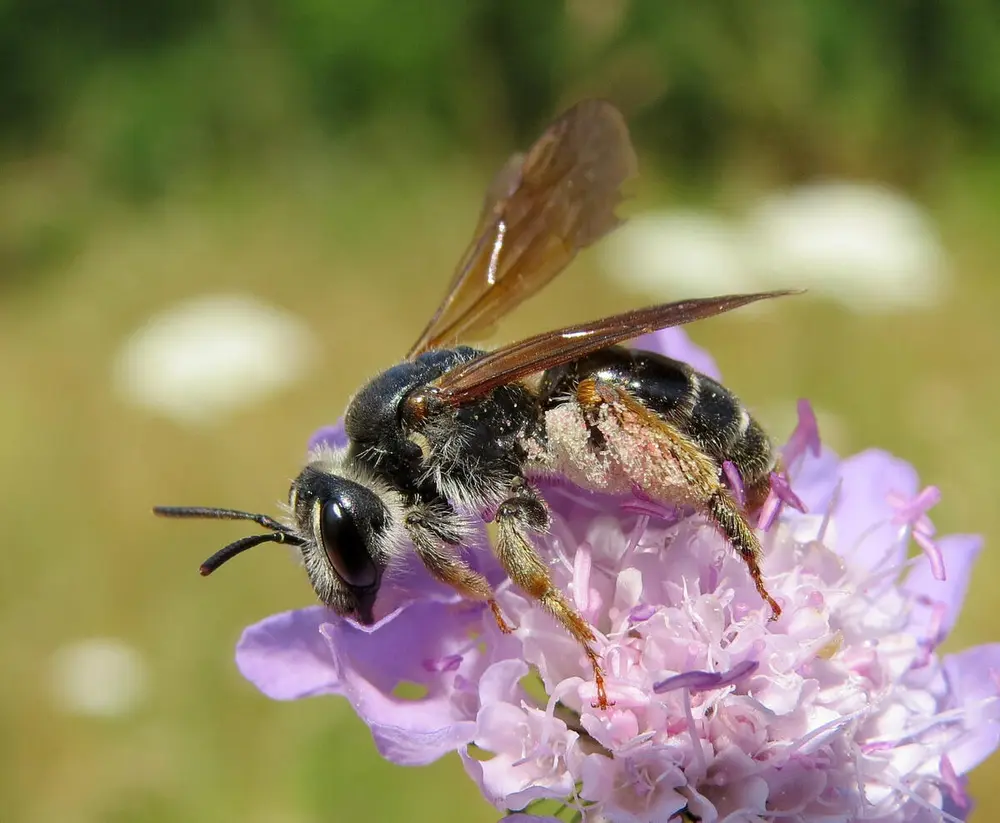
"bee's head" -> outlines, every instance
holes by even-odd
[[[320,599],[339,614],[352,615],[365,625],[374,622],[373,607],[388,560],[386,542],[390,513],[378,494],[366,485],[310,465],[303,470],[291,485],[289,501],[298,532],[304,539],[301,546],[305,568]]]
[[[219,550],[202,564],[201,573],[206,576],[236,555],[265,542],[289,543],[300,549],[308,576],[321,601],[339,614],[354,617],[366,626],[374,622],[373,606],[389,559],[391,514],[379,494],[368,486],[333,473],[319,464],[310,464],[291,484],[289,503],[294,523],[291,527],[265,515],[234,510],[199,507],[155,507],[154,512],[162,516],[225,519],[251,520],[268,529],[267,533],[244,537]]]

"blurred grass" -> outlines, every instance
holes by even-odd
[[[199,560],[240,530],[223,525],[166,523],[148,515],[153,503],[206,503],[269,510],[283,496],[311,430],[336,418],[353,387],[402,353],[434,303],[472,223],[487,173],[471,164],[376,166],[329,155],[260,169],[257,175],[183,190],[137,212],[106,201],[79,212],[86,227],[72,253],[52,264],[59,274],[7,295],[0,306],[0,461],[6,569],[0,579],[0,631],[6,674],[0,687],[0,819],[15,821],[199,821],[239,819],[249,823],[349,820],[491,821],[497,816],[476,793],[454,757],[425,770],[400,769],[380,761],[364,728],[336,698],[273,704],[240,678],[232,662],[233,644],[245,624],[313,599],[301,571],[279,551],[263,551],[205,582],[195,574]],[[999,357],[996,207],[971,179],[941,184],[931,205],[959,275],[951,301],[931,313],[859,318],[807,297],[785,303],[773,315],[728,318],[699,325],[692,334],[716,354],[728,381],[752,406],[776,408],[803,394],[844,421],[847,452],[877,444],[904,456],[945,493],[934,515],[940,531],[983,531],[992,545],[1000,535],[1000,512],[994,502],[1000,442],[994,429],[1000,396],[993,363]],[[183,430],[124,405],[111,393],[110,364],[117,347],[153,310],[191,294],[249,291],[301,314],[323,338],[325,357],[308,382],[215,428]],[[148,702],[134,715],[111,721],[58,715],[47,687],[49,655],[67,641],[95,635],[121,636],[146,655],[151,679]],[[601,280],[587,257],[502,327],[504,338],[622,308],[633,302]],[[990,544],[973,579],[971,597],[950,648],[997,640],[992,580],[1000,571],[1000,554]],[[24,191],[62,191],[71,205],[73,187],[58,167],[8,167],[0,184],[0,214]],[[1000,799],[989,789],[1000,776],[996,759],[973,777],[981,821],[1000,813]],[[660,198],[670,181],[649,176],[639,205]]]

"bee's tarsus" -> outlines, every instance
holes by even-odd
[[[490,599],[488,602],[489,605],[499,630],[504,634],[511,634],[515,631],[515,627],[511,626],[506,620],[500,607],[498,602],[494,599]]]

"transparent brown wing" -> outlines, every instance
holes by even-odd
[[[476,332],[481,332],[549,282],[581,251],[621,223],[613,212],[621,199],[621,184],[636,173],[637,163],[623,115],[606,101],[590,100],[577,104],[557,119],[524,156],[514,156],[503,168],[490,186],[473,240],[460,261],[444,299],[408,355],[409,360],[427,350],[449,346]]]
[[[730,311],[756,301],[799,293],[792,290],[778,291],[687,300],[635,310],[603,319],[537,335],[483,355],[448,371],[431,384],[436,397],[450,405],[457,406],[481,397],[498,387],[581,357],[589,353],[659,329],[681,325]]]

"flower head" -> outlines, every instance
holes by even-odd
[[[1000,643],[942,657],[935,652],[957,618],[981,539],[967,534],[937,538],[925,511],[940,498],[933,486],[921,492],[913,468],[883,452],[870,451],[842,460],[821,445],[808,404],[800,404],[800,426],[784,452],[785,473],[772,484],[774,503],[761,529],[766,583],[784,607],[781,619],[771,623],[744,565],[704,518],[638,497],[625,499],[593,494],[552,479],[541,486],[553,512],[552,530],[538,540],[556,583],[597,631],[612,707],[604,712],[592,706],[597,693],[579,645],[530,598],[501,581],[496,596],[516,630],[502,635],[488,610],[432,583],[415,562],[373,627],[362,627],[318,607],[272,617],[246,630],[236,653],[242,672],[265,693],[281,700],[327,693],[344,695],[369,727],[382,756],[401,764],[423,764],[457,749],[471,778],[498,808],[520,811],[543,799],[561,799],[590,821],[934,821],[963,819],[969,807],[963,777],[1000,744]],[[715,372],[712,361],[676,330],[645,337],[639,344]],[[400,683],[416,684],[425,693],[412,701],[396,695]],[[486,548],[480,547],[481,568],[495,576]],[[909,559],[911,537],[924,552]]]

